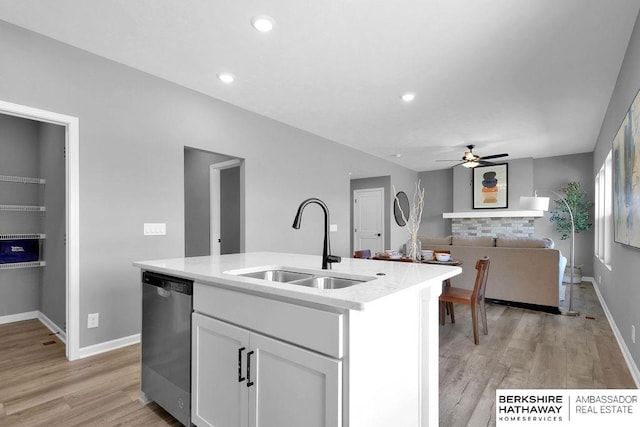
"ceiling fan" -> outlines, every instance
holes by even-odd
[[[465,151],[464,155],[461,160],[463,161],[453,166],[455,167],[461,165],[467,168],[474,168],[481,165],[483,166],[488,165],[495,165],[495,163],[486,160],[501,158],[509,155],[505,153],[501,154],[497,154],[486,156],[480,156],[472,152],[474,145],[466,145],[468,151]],[[457,160],[436,160],[439,161],[459,161]]]

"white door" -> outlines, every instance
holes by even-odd
[[[251,379],[255,384],[249,388],[249,418],[251,427],[274,427],[293,426],[316,427],[333,427],[342,425],[342,388],[341,361],[327,357],[261,335],[251,334],[251,345],[256,351],[251,360],[252,370]]]
[[[384,188],[373,188],[375,189],[354,190],[354,251],[361,250],[370,249],[373,255],[374,253],[384,251]]]
[[[192,406],[191,410],[192,422],[200,427],[246,427],[248,422],[248,398],[246,372],[246,360],[249,349],[250,332],[212,318],[193,313],[192,318]]]

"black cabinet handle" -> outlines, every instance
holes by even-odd
[[[251,381],[251,355],[254,354],[254,351],[251,351],[247,353],[247,369],[246,373],[247,379],[247,387],[250,387],[255,383]]]
[[[241,382],[245,380],[246,378],[242,376],[242,353],[245,349],[245,347],[243,347],[238,350],[238,382]]]

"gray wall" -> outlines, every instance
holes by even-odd
[[[384,248],[391,249],[390,242],[391,229],[390,226],[391,218],[393,210],[393,192],[391,188],[391,177],[387,176],[382,177],[374,177],[370,178],[354,179],[350,181],[350,188],[351,200],[353,200],[355,190],[359,190],[375,188],[384,188],[384,201],[383,205],[384,213]],[[351,255],[354,251],[354,242],[352,230],[354,230],[354,217],[353,204],[351,204],[350,223],[350,228],[349,232],[350,236],[350,241]],[[399,188],[397,191],[401,191]]]
[[[550,197],[549,210],[554,210],[556,205],[554,201],[560,198],[545,190],[558,191],[569,182],[579,182],[582,188],[587,194],[587,200],[594,202],[594,180],[592,174],[593,153],[580,154],[534,159],[533,166],[534,188],[539,189],[538,195]],[[593,229],[578,233],[575,237],[575,266],[582,266],[582,274],[593,277],[594,231]],[[554,224],[549,221],[550,212],[546,212],[544,217],[535,220],[535,235],[539,237],[550,237],[555,241],[556,246],[569,261],[570,251],[570,239],[562,241],[559,234],[555,229]],[[590,217],[593,224],[594,212],[591,208]]]
[[[442,169],[444,170],[428,171],[419,173],[419,177],[421,184],[425,190],[425,202],[419,234],[423,236],[446,236],[451,234],[451,219],[442,219],[442,212],[453,212],[453,176],[454,172],[453,168]]]
[[[39,177],[39,146],[40,128],[38,122],[9,116],[0,115],[0,174],[12,176]],[[0,316],[4,316],[26,312],[37,311],[40,306],[39,293],[41,269],[36,268],[0,270]],[[42,205],[42,185],[5,182],[0,182],[0,204],[15,205]],[[0,211],[0,233],[41,233],[42,212],[24,212]]]
[[[507,192],[508,194],[508,210],[519,210],[519,198],[523,195],[531,195],[533,192],[533,158],[520,159],[501,162],[508,164],[507,172],[508,180]],[[473,169],[469,169],[462,167],[454,167],[453,170],[454,187],[453,212],[464,212],[473,211],[472,194]],[[488,212],[491,209],[483,209]]]
[[[66,258],[65,235],[66,210],[65,197],[65,161],[64,157],[65,135],[65,127],[43,123],[40,126],[40,171],[39,176],[46,179],[45,191],[43,200],[47,210],[43,217],[43,229],[46,235],[44,256],[47,264],[42,270],[42,276],[40,290],[40,311],[61,329],[66,331]]]
[[[87,346],[139,333],[141,304],[139,274],[131,265],[132,261],[184,256],[184,145],[245,159],[245,242],[247,251],[276,251],[320,254],[322,249],[322,213],[320,209],[305,211],[305,223],[299,231],[290,227],[298,204],[308,197],[319,197],[329,206],[333,223],[338,225],[338,232],[331,235],[333,253],[343,256],[350,256],[350,178],[389,175],[396,188],[411,188],[417,177],[415,172],[386,161],[277,122],[6,23],[0,21],[0,51],[2,55],[0,74],[0,100],[79,117],[80,129],[79,155],[80,169],[79,207],[80,269],[80,347]],[[167,224],[167,236],[143,236],[142,224],[146,222],[163,222]],[[391,226],[391,246],[400,246],[407,236],[400,228]],[[85,329],[87,313],[100,312],[100,328]]]
[[[635,362],[636,366],[640,366],[640,330],[636,331],[638,335],[635,345],[631,340],[631,326],[635,325],[636,329],[640,328],[640,311],[637,306],[640,299],[640,249],[612,242],[611,270],[605,267],[594,255],[593,259],[594,269],[594,277],[619,330]],[[636,25],[632,34],[630,41],[607,112],[605,116],[594,152],[592,175],[593,180],[604,162],[607,155],[612,148],[612,142],[627,111],[640,87],[640,24],[636,20]]]

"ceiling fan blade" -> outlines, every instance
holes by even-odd
[[[446,162],[459,161],[459,159],[438,159],[434,161],[442,162]]]
[[[481,159],[483,160],[490,159],[494,159],[508,156],[507,152],[502,154],[498,154],[486,156],[482,156]]]
[[[478,160],[478,163],[480,163],[480,165],[488,166],[492,166],[497,164],[495,163],[482,160]]]

